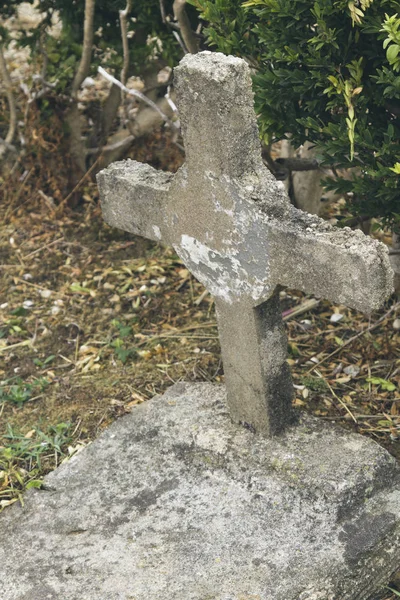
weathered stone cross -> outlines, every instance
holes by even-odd
[[[319,218],[295,209],[288,201],[284,192],[262,162],[248,65],[243,60],[216,53],[204,52],[186,56],[175,70],[175,85],[186,153],[186,162],[176,175],[158,171],[145,164],[129,161],[115,163],[98,175],[104,218],[111,225],[172,246],[188,268],[215,298],[230,413],[233,419],[267,435],[279,433],[294,420],[291,404],[293,389],[289,368],[286,361],[287,343],[279,305],[279,286],[289,286],[367,312],[379,307],[392,291],[392,275],[385,246],[365,236],[361,232],[335,229]]]

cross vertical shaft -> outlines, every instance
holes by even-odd
[[[256,307],[245,301],[232,304],[218,299],[216,305],[219,332],[230,413],[234,421],[242,424],[256,431],[262,431],[267,435],[279,434],[288,424],[295,422],[295,414],[291,404],[293,396],[293,386],[289,367],[286,361],[287,353],[287,339],[281,315],[278,290],[270,299]]]

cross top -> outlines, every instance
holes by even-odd
[[[392,276],[386,246],[356,231],[335,229],[321,219],[298,210],[290,204],[284,191],[262,162],[248,65],[243,60],[218,53],[204,52],[186,56],[175,70],[175,86],[187,161],[175,175],[157,171],[148,165],[131,161],[115,163],[99,174],[98,179],[104,218],[110,224],[139,235],[171,245],[188,268],[215,297],[229,408],[233,419],[267,435],[279,433],[295,419],[291,406],[293,389],[286,359],[286,338],[280,312],[278,294],[279,286],[288,286],[367,312],[379,307],[392,291]]]

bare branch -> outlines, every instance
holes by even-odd
[[[166,21],[166,13],[165,9],[164,0],[159,0],[161,16],[162,17],[162,21],[165,25]]]
[[[67,204],[72,197],[78,190],[91,173],[93,172],[103,155],[100,155],[87,171],[83,175],[69,194],[61,201],[56,210],[56,214],[59,214],[63,206]]]
[[[177,31],[174,30],[172,31],[173,35],[178,42],[184,53],[187,54],[187,50],[185,45],[183,41]]]
[[[293,158],[279,158],[274,161],[286,169],[292,171],[303,171],[318,170],[320,167],[318,161],[315,159]]]
[[[170,119],[159,107],[159,106],[139,91],[137,90],[128,88],[102,68],[103,67],[98,67],[98,72],[106,79],[117,86],[128,94],[134,96],[138,98],[150,106],[153,110],[157,111],[163,120],[168,123],[171,127],[176,128],[176,126]]]
[[[69,141],[70,153],[74,160],[75,164],[79,168],[80,175],[84,173],[86,168],[85,161],[85,156],[86,150],[82,138],[81,115],[78,107],[78,103],[75,101],[66,113],[65,117],[65,121],[69,129]]]
[[[46,45],[45,41],[46,37],[46,29],[42,29],[39,39],[39,50],[43,58],[43,62],[41,70],[41,76],[42,80],[45,80],[46,78],[48,63],[48,55],[46,49]]]
[[[178,109],[176,105],[171,98],[171,86],[169,85],[167,89],[167,93],[165,94],[165,98],[167,101],[172,111],[178,116]]]
[[[321,167],[316,159],[306,159],[289,157],[273,159],[271,155],[271,146],[265,147],[262,148],[262,155],[269,168],[278,180],[284,180],[288,178],[291,172],[296,171],[304,171],[317,170]]]
[[[89,140],[89,144],[100,146],[106,141],[111,130],[121,102],[121,91],[118,86],[112,84],[107,97],[95,123],[95,129],[92,136]]]
[[[85,173],[86,168],[85,159],[85,148],[82,139],[81,116],[78,106],[77,97],[78,91],[82,83],[89,73],[92,51],[94,31],[93,24],[94,20],[95,0],[85,0],[84,30],[82,56],[71,87],[71,96],[72,102],[70,107],[66,114],[65,118],[70,134],[70,152],[81,175]],[[68,201],[75,189],[68,196],[66,202]]]
[[[6,144],[11,144],[14,138],[16,132],[17,124],[17,112],[15,99],[12,88],[12,82],[7,68],[3,50],[3,46],[0,46],[0,73],[5,86],[7,98],[9,106],[10,116],[9,126],[7,134],[5,141]]]
[[[345,226],[349,227],[360,226],[371,219],[371,217],[366,215],[358,215],[358,216],[347,219],[343,219],[345,220],[341,222],[343,223],[344,221]]]
[[[120,10],[119,13],[120,24],[123,49],[123,66],[120,77],[123,85],[125,86],[129,70],[129,56],[128,33],[127,18],[131,10],[132,6],[132,0],[127,0],[126,8],[124,10]]]
[[[189,53],[194,54],[199,51],[199,46],[198,41],[194,33],[191,28],[190,22],[185,9],[186,0],[174,0],[173,7],[174,15],[179,25],[181,34],[186,47]]]
[[[88,155],[96,154],[101,151],[103,153],[111,152],[116,150],[128,148],[132,144],[135,139],[134,135],[129,135],[121,141],[101,147],[95,148],[90,148],[86,150]]]
[[[87,76],[90,68],[94,31],[93,24],[94,20],[95,0],[86,0],[85,5],[84,31],[83,46],[81,60],[73,81],[71,91],[71,96],[75,97],[82,83]]]

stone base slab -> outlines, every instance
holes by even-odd
[[[304,414],[299,426],[270,441],[232,423],[227,413],[224,388],[203,384],[177,384],[162,396],[134,408],[131,414],[117,421],[94,442],[46,478],[45,489],[27,492],[24,508],[14,505],[0,516],[0,596],[2,600],[374,600],[400,562],[400,474],[396,461],[376,443]]]

